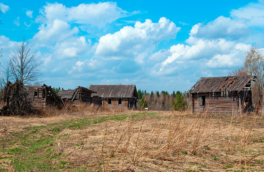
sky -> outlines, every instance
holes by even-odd
[[[202,0],[198,1],[192,0],[178,1],[158,0],[83,1],[77,0],[71,1],[67,0],[51,1],[40,0],[36,1],[5,0],[0,2],[1,21],[0,30],[0,47],[2,51],[1,64],[5,65],[18,47],[24,38],[29,46],[32,46],[38,60],[42,62],[40,69],[41,74],[37,82],[44,83],[53,87],[74,88],[78,86],[89,87],[89,85],[128,84],[134,84],[140,89],[151,91],[187,91],[202,77],[227,76],[230,71],[242,67],[247,52],[253,47],[259,49],[260,53],[264,52],[263,32],[264,24],[264,1],[228,0],[215,1],[209,0]]]

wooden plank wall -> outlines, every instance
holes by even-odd
[[[129,103],[128,99],[122,99],[122,104],[118,104],[118,99],[111,99],[111,104],[108,104],[108,100],[106,99],[104,100],[103,101],[103,105],[104,107],[115,108],[129,108],[128,105],[128,101]],[[134,102],[132,106],[131,104],[131,108],[135,107],[135,106]]]
[[[199,97],[193,97],[192,100],[192,112],[195,113],[233,113],[237,113],[239,109],[238,101],[238,97],[232,96],[234,97],[214,97],[212,98],[207,95],[206,97],[205,95],[205,106],[203,106],[201,102],[203,100]]]

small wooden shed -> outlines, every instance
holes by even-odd
[[[206,113],[204,112],[213,113],[226,113],[247,112],[248,108],[252,106],[252,95],[251,88],[252,84],[257,78],[253,76],[226,76],[224,77],[212,77],[202,78],[188,91],[191,95],[191,107],[192,113]]]
[[[98,92],[92,94],[92,97],[97,97],[101,98],[102,104],[104,107],[117,108],[126,108],[128,109],[137,108],[136,104],[137,104],[138,95],[137,94],[137,90],[135,85],[91,85],[89,88],[89,89]]]

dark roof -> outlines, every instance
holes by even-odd
[[[77,90],[81,92],[86,92],[95,93],[97,92],[88,89],[84,87],[78,86],[80,87],[75,88],[77,89],[71,90],[59,90],[58,95],[63,99],[72,99],[74,92]]]
[[[134,85],[91,85],[88,89],[98,92],[91,95],[93,96],[96,96],[104,98],[138,98],[137,93],[136,86]]]
[[[243,89],[250,80],[253,80],[257,77],[249,76],[227,76],[225,77],[206,77],[208,78],[202,77],[189,91],[191,93],[199,93],[212,92],[231,91],[239,91]]]

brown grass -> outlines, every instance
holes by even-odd
[[[72,128],[68,126],[59,125],[56,127],[62,130],[54,134],[48,129],[40,129],[33,135],[28,137],[28,139],[34,139],[48,136],[53,139],[52,144],[45,146],[32,156],[44,156],[46,150],[49,149],[53,150],[52,154],[48,156],[57,158],[47,158],[44,162],[50,164],[54,169],[72,171],[180,171],[252,171],[260,171],[264,170],[264,119],[262,116],[250,115],[244,115],[202,114],[190,115],[189,113],[171,112],[149,112],[125,111],[116,112],[119,110],[109,111],[105,110],[91,112],[82,110],[81,112],[75,112],[58,116],[43,118],[34,118],[4,117],[0,118],[0,139],[8,140],[12,145],[5,145],[6,151],[0,152],[0,157],[10,157],[7,150],[15,147],[19,147],[27,148],[19,141],[12,143],[17,138],[11,137],[12,133],[22,132],[27,133],[26,127],[43,126],[48,126],[53,127],[52,123],[64,123],[69,121],[73,124],[77,123],[88,118],[92,120],[88,126],[76,128]],[[0,166],[3,169],[16,170],[20,169],[11,161],[15,158],[28,158],[23,154],[17,154],[8,159],[0,159]],[[114,120],[113,116],[121,116],[125,113],[127,116],[121,120]],[[43,171],[34,166],[23,170]],[[141,113],[135,117],[132,115]]]

